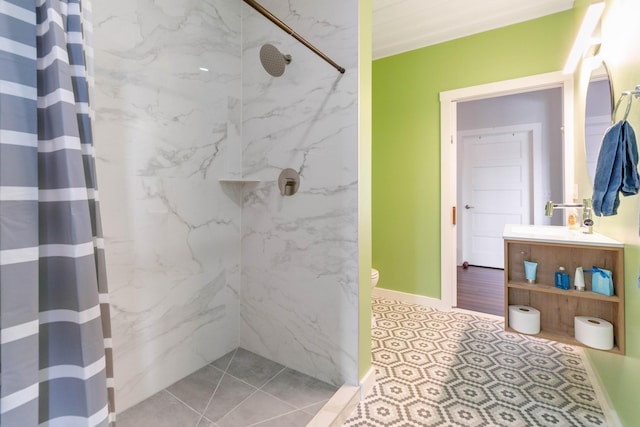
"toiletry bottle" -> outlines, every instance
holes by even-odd
[[[537,263],[525,260],[524,262],[525,276],[527,283],[532,284],[534,284],[536,280],[536,277]]]
[[[562,289],[565,290],[569,290],[570,288],[570,280],[569,273],[566,273],[566,272],[562,274],[561,282],[562,280]]]
[[[569,276],[566,272],[564,267],[560,266],[558,270],[555,274],[555,287],[561,289],[568,290],[569,288]]]
[[[557,288],[561,288],[561,286],[562,274],[563,274],[565,269],[561,266],[555,273],[554,278],[555,287]]]
[[[568,214],[567,221],[568,228],[572,230],[577,230],[580,228],[580,224],[578,220],[578,216],[576,211],[575,209],[571,209]]]
[[[583,268],[581,267],[577,267],[576,270],[574,280],[574,289],[577,291],[584,291],[585,289],[584,275]]]

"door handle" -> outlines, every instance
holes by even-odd
[[[475,207],[468,204],[467,203],[464,207],[466,208],[464,209],[471,209],[475,208]]]

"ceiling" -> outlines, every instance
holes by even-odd
[[[388,56],[497,28],[529,20],[567,10],[573,7],[574,0],[373,0],[373,60]]]

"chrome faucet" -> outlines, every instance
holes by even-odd
[[[548,201],[545,206],[545,216],[552,216],[554,208],[564,209],[569,208],[579,208],[583,209],[582,216],[582,225],[588,228],[585,232],[587,234],[593,234],[593,220],[591,215],[592,209],[592,199],[583,199],[583,203],[553,203],[552,201]]]
[[[592,199],[583,199],[583,205],[584,203],[583,212],[583,225],[588,228],[586,234],[593,234],[593,226],[594,222],[592,218]]]

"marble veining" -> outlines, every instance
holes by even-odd
[[[94,4],[94,21],[96,70],[95,125],[108,271],[111,293],[117,405],[119,410],[127,408],[221,356],[238,345],[240,270],[240,204],[216,181],[231,169],[240,170],[240,159],[231,165],[224,154],[238,149],[241,132],[238,110],[241,97],[241,52],[240,3],[223,0],[184,1],[116,0]]]
[[[347,69],[345,76],[247,6],[243,6],[243,147],[242,160],[244,175],[261,180],[261,184],[245,192],[242,214],[242,241],[241,346],[292,368],[333,384],[357,383],[357,284],[358,280],[357,201],[357,5],[333,0],[320,5],[309,1],[272,2],[261,2],[264,6]],[[282,77],[273,78],[263,70],[258,58],[258,49],[268,41],[293,58]],[[276,182],[279,172],[289,166],[301,174],[300,189],[294,197],[281,197]]]

